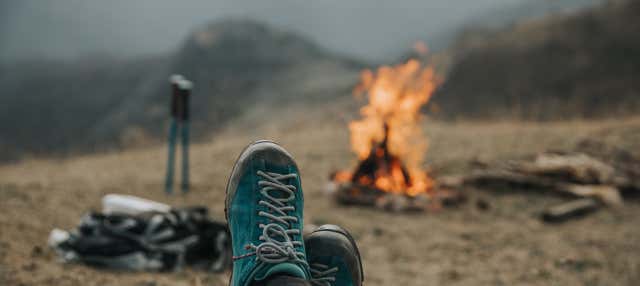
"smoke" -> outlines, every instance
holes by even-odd
[[[171,0],[60,0],[52,1],[30,0],[9,0],[0,2],[0,61],[38,57],[67,59],[95,54],[108,55],[118,57],[132,57],[165,53],[177,48],[189,31],[198,25],[225,17],[241,17],[261,20],[281,28],[296,31],[335,51],[368,60],[381,60],[397,56],[417,40],[435,41],[439,35],[460,25],[475,14],[485,12],[505,4],[516,4],[532,0],[395,0],[312,0],[308,1],[292,0],[268,1],[238,0],[201,0],[177,1]]]

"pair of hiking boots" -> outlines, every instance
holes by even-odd
[[[275,277],[289,277],[295,280],[301,280],[308,284],[322,286],[361,286],[363,278],[363,273],[360,255],[353,238],[346,230],[334,225],[323,225],[303,239],[303,193],[298,168],[292,156],[280,146],[270,141],[259,141],[247,146],[238,159],[229,178],[226,192],[225,211],[232,239],[233,269],[231,280],[231,286],[255,286]]]

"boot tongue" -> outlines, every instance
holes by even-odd
[[[259,281],[263,280],[275,274],[285,275],[305,279],[307,279],[306,275],[303,269],[299,266],[293,263],[284,262],[286,263],[279,263],[272,266],[262,271],[255,276],[254,280]]]

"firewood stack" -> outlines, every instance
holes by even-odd
[[[624,199],[640,198],[640,155],[598,141],[584,140],[571,151],[551,151],[528,157],[513,160],[494,162],[475,160],[471,162],[472,170],[469,174],[450,176],[442,176],[434,178],[434,183],[429,192],[415,196],[382,191],[374,186],[360,183],[359,180],[339,181],[332,176],[327,190],[339,204],[371,206],[392,211],[422,211],[457,205],[466,201],[466,191],[473,189],[490,189],[511,191],[529,191],[560,196],[567,198],[567,202],[549,207],[542,212],[541,217],[543,221],[551,223],[562,222],[587,215],[605,207],[617,208],[623,205]],[[358,168],[357,174],[370,174],[360,171],[369,161],[365,160]],[[373,167],[379,167],[378,161],[371,161]],[[394,160],[381,160],[387,162]]]
[[[372,186],[353,183],[346,183],[338,184],[331,181],[326,189],[336,202],[342,205],[347,205],[371,207],[392,212],[414,212],[437,211],[445,207],[451,207],[459,205],[466,201],[466,197],[462,191],[456,189],[440,188],[429,194],[420,194],[415,196],[411,196],[404,194],[391,193],[380,190]]]
[[[383,140],[373,145],[369,154],[364,160],[360,161],[348,180],[336,180],[337,172],[330,175],[330,182],[326,190],[332,195],[336,202],[343,205],[349,205],[368,206],[394,212],[421,212],[429,210],[436,210],[446,206],[456,205],[464,201],[465,197],[459,191],[447,189],[434,190],[426,188],[418,194],[411,194],[406,191],[414,182],[408,170],[399,157],[391,153],[388,143],[389,135],[389,125],[385,123]],[[394,183],[403,187],[400,188],[392,188],[385,190],[376,185],[375,182],[379,176],[395,179]]]
[[[569,202],[546,209],[542,215],[542,219],[547,222],[561,222],[593,212],[603,207],[621,207],[624,197],[635,197],[640,195],[640,159],[626,151],[607,147],[594,141],[584,141],[577,146],[576,151],[568,152],[549,152],[540,154],[534,157],[500,163],[474,162],[474,170],[471,174],[462,176],[461,183],[464,187],[485,188],[491,188],[545,191],[571,198]]]

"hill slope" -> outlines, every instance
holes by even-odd
[[[332,108],[319,108],[303,115],[290,114],[292,120],[271,121],[251,126],[252,130],[232,122],[214,141],[195,145],[192,151],[192,189],[189,194],[168,196],[163,193],[163,177],[165,170],[166,146],[133,151],[75,157],[62,160],[28,160],[12,166],[0,166],[0,285],[156,285],[161,286],[228,285],[228,273],[214,274],[190,270],[174,273],[135,273],[103,271],[83,266],[60,264],[54,252],[46,246],[46,238],[53,227],[72,228],[85,211],[99,208],[101,196],[110,193],[131,194],[165,202],[176,206],[206,205],[217,220],[224,219],[224,188],[235,159],[245,145],[254,139],[265,138],[277,140],[294,155],[300,168],[305,198],[305,223],[319,224],[330,223],[341,225],[353,232],[362,255],[367,285],[474,285],[583,285],[591,283],[602,285],[636,285],[640,274],[640,242],[640,204],[630,201],[617,211],[601,211],[586,218],[561,225],[546,226],[536,218],[543,208],[566,200],[532,191],[518,192],[511,189],[496,193],[470,192],[469,203],[437,212],[408,214],[391,213],[373,209],[336,206],[323,192],[328,175],[337,169],[353,166],[354,155],[350,151],[347,124],[323,119],[333,117]],[[569,148],[579,139],[597,134],[615,147],[626,143],[637,151],[640,120],[627,122],[582,122],[519,124],[507,123],[429,123],[425,130],[431,140],[427,161],[435,169],[456,174],[477,156],[490,160],[519,156],[547,149]],[[475,208],[479,198],[489,204],[489,210]]]
[[[453,117],[463,114],[469,116],[516,117],[539,119],[574,117],[598,117],[617,116],[636,113],[640,105],[640,43],[640,1],[613,1],[606,5],[568,16],[560,16],[521,23],[511,29],[482,37],[470,37],[457,44],[457,59],[451,67],[446,82],[434,100],[442,107],[443,116]]]
[[[157,141],[162,139],[168,114],[169,90],[167,80],[171,73],[183,74],[196,83],[192,100],[193,135],[198,139],[214,131],[230,119],[239,115],[259,102],[276,98],[283,100],[294,98],[304,100],[310,99],[310,94],[324,98],[331,98],[345,94],[343,80],[337,80],[338,74],[352,80],[359,69],[359,64],[323,51],[313,43],[295,34],[271,28],[259,22],[240,20],[226,20],[208,24],[197,29],[187,37],[181,49],[173,55],[152,59],[123,62],[88,60],[71,63],[40,62],[20,63],[0,68],[0,84],[2,91],[0,98],[0,159],[14,159],[24,153],[58,153],[96,150],[126,144],[134,144],[138,141]],[[336,79],[323,82],[321,87],[314,83],[319,78]]]

